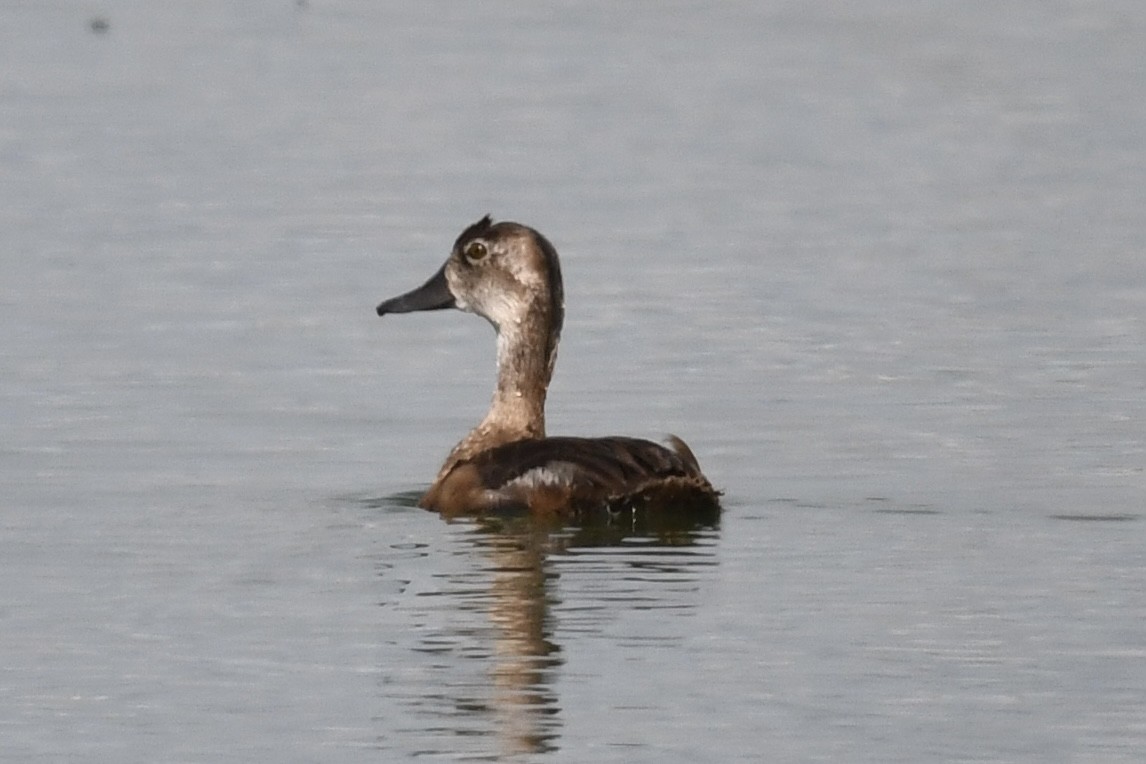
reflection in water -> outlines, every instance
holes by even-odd
[[[574,628],[580,637],[599,628],[621,608],[649,606],[658,596],[666,600],[657,606],[677,609],[694,607],[695,586],[680,587],[682,578],[695,578],[700,566],[712,564],[711,548],[718,522],[718,516],[624,515],[597,517],[571,527],[536,521],[527,517],[499,517],[450,526],[447,548],[429,552],[435,587],[421,596],[415,626],[422,625],[413,654],[433,657],[429,676],[424,671],[416,681],[420,688],[408,700],[433,719],[431,730],[422,726],[422,751],[449,754],[478,752],[456,750],[459,745],[481,744],[481,755],[510,756],[556,750],[562,723],[556,681],[564,661],[559,644],[562,597],[569,597],[577,603]],[[582,622],[591,612],[598,615],[596,626]],[[609,555],[581,553],[607,547]],[[634,586],[634,571],[638,571],[639,583]]]
[[[562,663],[557,646],[551,641],[552,629],[550,610],[553,596],[548,587],[544,532],[524,528],[521,533],[480,536],[476,545],[485,549],[493,563],[488,617],[495,627],[492,675],[494,692],[491,704],[496,718],[500,752],[504,754],[539,752],[551,749],[557,726],[557,700],[551,689],[550,673]]]

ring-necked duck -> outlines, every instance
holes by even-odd
[[[537,230],[512,222],[493,222],[488,215],[460,234],[446,263],[423,286],[377,305],[377,315],[456,308],[485,317],[497,331],[497,385],[488,414],[451,452],[419,505],[449,515],[502,511],[570,515],[599,508],[656,507],[718,509],[718,493],[707,480],[687,444],[671,435],[668,447],[646,440],[626,437],[546,437],[544,405],[555,362],[564,313],[563,282],[555,247]]]

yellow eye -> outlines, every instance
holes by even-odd
[[[482,241],[472,241],[465,246],[464,253],[465,257],[472,262],[476,262],[482,260],[487,256],[488,252],[487,246]]]

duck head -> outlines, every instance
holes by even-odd
[[[461,233],[442,267],[422,286],[378,304],[377,315],[455,308],[482,316],[492,324],[499,334],[540,329],[547,338],[546,355],[554,354],[562,325],[564,309],[563,286],[559,261],[554,247],[541,233],[529,227],[506,221],[494,223],[488,214]]]

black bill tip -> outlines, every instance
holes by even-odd
[[[379,317],[392,313],[402,313],[444,309],[456,307],[456,302],[453,295],[450,291],[448,282],[445,275],[445,265],[437,273],[421,286],[409,292],[384,301],[377,306],[376,311]]]

